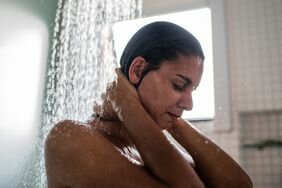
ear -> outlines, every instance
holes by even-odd
[[[135,58],[134,59],[131,64],[129,68],[129,74],[128,72],[129,77],[129,81],[133,84],[137,84],[140,81],[141,77],[141,73],[142,73],[144,69],[147,65],[148,64],[144,58],[140,56],[139,56]]]

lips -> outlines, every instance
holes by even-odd
[[[167,112],[170,116],[170,118],[171,116],[173,120],[174,120],[178,119],[181,115],[175,113]]]

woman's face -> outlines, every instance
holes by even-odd
[[[158,124],[161,129],[166,129],[170,127],[175,120],[177,118],[181,116],[184,110],[191,110],[193,106],[192,96],[192,92],[199,84],[202,76],[203,68],[203,63],[199,57],[194,57],[180,56],[174,60],[164,61],[161,65],[159,69],[151,71],[144,77],[141,83],[138,88],[138,93],[141,101],[143,105],[147,111]]]

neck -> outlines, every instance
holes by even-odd
[[[109,101],[105,101],[101,104],[103,105],[97,105],[99,104],[94,105],[94,109],[93,107],[94,112],[92,116],[96,117],[102,120],[113,121],[120,121],[118,117],[114,111],[112,107],[112,106]]]
[[[96,112],[94,112],[91,117],[99,120],[106,121],[116,122],[120,122],[120,121],[116,116],[112,116],[108,114]]]
[[[106,108],[103,106],[98,106],[94,107],[95,111],[92,115],[93,118],[95,118],[95,121],[98,121],[102,123],[96,124],[97,129],[100,131],[110,139],[116,139],[116,141],[118,141],[120,145],[127,146],[133,146],[132,140],[130,138],[122,122],[120,121],[111,108]]]

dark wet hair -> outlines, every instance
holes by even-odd
[[[129,68],[132,62],[136,57],[140,56],[144,58],[148,64],[144,70],[141,76],[141,80],[149,71],[154,70],[159,68],[161,64],[164,60],[172,60],[176,59],[179,55],[192,56],[196,56],[200,57],[203,62],[205,57],[200,44],[198,40],[189,32],[183,28],[175,24],[168,22],[153,22],[143,27],[137,31],[129,41],[126,46],[121,57],[120,63],[123,73],[128,77]]]

